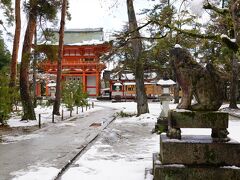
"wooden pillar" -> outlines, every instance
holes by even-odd
[[[100,79],[100,72],[97,71],[96,74],[96,96],[99,96],[100,94],[100,86],[101,88],[100,82],[101,84]]]
[[[87,82],[86,75],[85,71],[83,71],[82,76],[83,88],[83,92],[87,92]]]
[[[46,85],[46,96],[49,96],[49,87],[47,86],[49,82],[47,82]]]
[[[39,97],[41,96],[41,83],[38,82],[36,85],[36,96]]]

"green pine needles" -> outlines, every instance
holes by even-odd
[[[62,98],[63,102],[70,111],[73,110],[74,105],[75,106],[79,107],[80,106],[84,106],[88,105],[88,100],[87,102],[88,94],[83,92],[82,83],[80,83],[76,81],[68,81],[64,83],[63,94]]]

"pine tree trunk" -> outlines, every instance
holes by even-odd
[[[21,19],[20,8],[21,0],[15,0],[15,23],[16,23],[14,39],[13,45],[12,56],[10,71],[11,71],[10,76],[10,81],[9,85],[10,89],[15,87],[16,85],[17,67],[17,62],[19,47],[20,36],[21,30]]]
[[[231,70],[232,75],[231,73],[230,86],[230,101],[229,108],[237,109],[238,108],[237,105],[237,100],[238,84],[238,62],[236,57],[233,57],[231,61],[232,71]]]
[[[32,101],[30,94],[29,83],[29,72],[30,60],[30,56],[32,44],[34,33],[36,26],[36,16],[34,13],[34,9],[33,7],[29,14],[29,18],[25,34],[23,47],[22,52],[22,59],[20,69],[20,92],[23,109],[23,115],[22,120],[36,120],[36,118]]]
[[[179,99],[179,93],[180,89],[179,84],[177,81],[176,84],[174,87],[174,103],[176,104],[180,103],[179,102],[180,97]]]
[[[32,87],[33,95],[33,105],[35,109],[37,106],[37,98],[36,89],[36,85],[37,81],[36,83],[37,74],[36,67],[37,69],[36,65],[37,67],[37,53],[35,49],[34,51],[34,55],[32,64],[33,74],[33,83]],[[37,26],[35,29],[34,38],[35,36],[34,41],[34,46],[37,47]]]
[[[64,34],[65,18],[66,14],[67,0],[63,0],[62,3],[61,19],[59,35],[59,41],[58,58],[57,76],[56,88],[55,99],[53,109],[53,114],[58,115],[60,115],[60,110],[59,112],[61,100],[61,87],[62,69],[62,64],[63,52],[64,38]]]
[[[144,82],[144,62],[142,58],[141,59],[142,51],[142,43],[140,38],[140,34],[137,28],[138,28],[137,22],[136,18],[133,4],[133,0],[127,0],[127,5],[129,24],[129,28],[131,39],[131,41],[130,41],[133,52],[133,56],[135,60],[135,72],[136,88],[136,92],[137,110],[137,114],[138,116],[142,114],[147,113],[149,112],[147,100],[147,96],[145,91]]]

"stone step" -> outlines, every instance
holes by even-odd
[[[164,164],[186,164],[197,165],[201,164],[210,165],[233,165],[240,166],[240,143],[236,141],[231,139],[230,141],[226,142],[213,142],[211,136],[203,135],[191,136],[193,135],[183,135],[181,140],[170,139],[164,134],[160,134],[160,148],[161,162]]]
[[[198,111],[194,111],[178,109],[173,110],[169,111],[169,123],[170,127],[175,128],[210,128],[221,129],[228,128],[228,113],[216,111],[203,111],[205,112]]]
[[[153,155],[153,172],[154,180],[240,180],[240,167],[232,166],[210,167],[212,166],[188,166],[180,164],[169,164],[165,165],[160,161],[157,153],[156,153],[154,154]]]

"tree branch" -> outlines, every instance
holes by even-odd
[[[227,47],[235,52],[237,52],[239,48],[238,44],[226,36],[222,36],[218,34],[216,35],[212,35],[200,34],[193,32],[190,30],[185,30],[169,25],[168,26],[169,28],[176,31],[187,35],[192,37],[204,39],[214,40],[222,43],[226,45]]]
[[[220,35],[209,35],[196,33],[190,30],[188,30],[184,29],[184,30],[171,25],[167,25],[167,27],[178,32],[181,32],[179,33],[185,34],[192,37],[204,39],[209,39],[213,40],[220,41],[221,37],[220,39]]]
[[[215,6],[214,6],[208,2],[206,3],[208,4],[204,4],[203,7],[205,9],[212,10],[217,13],[223,15],[225,15],[229,13],[229,9],[223,8],[224,9],[218,8]]]

